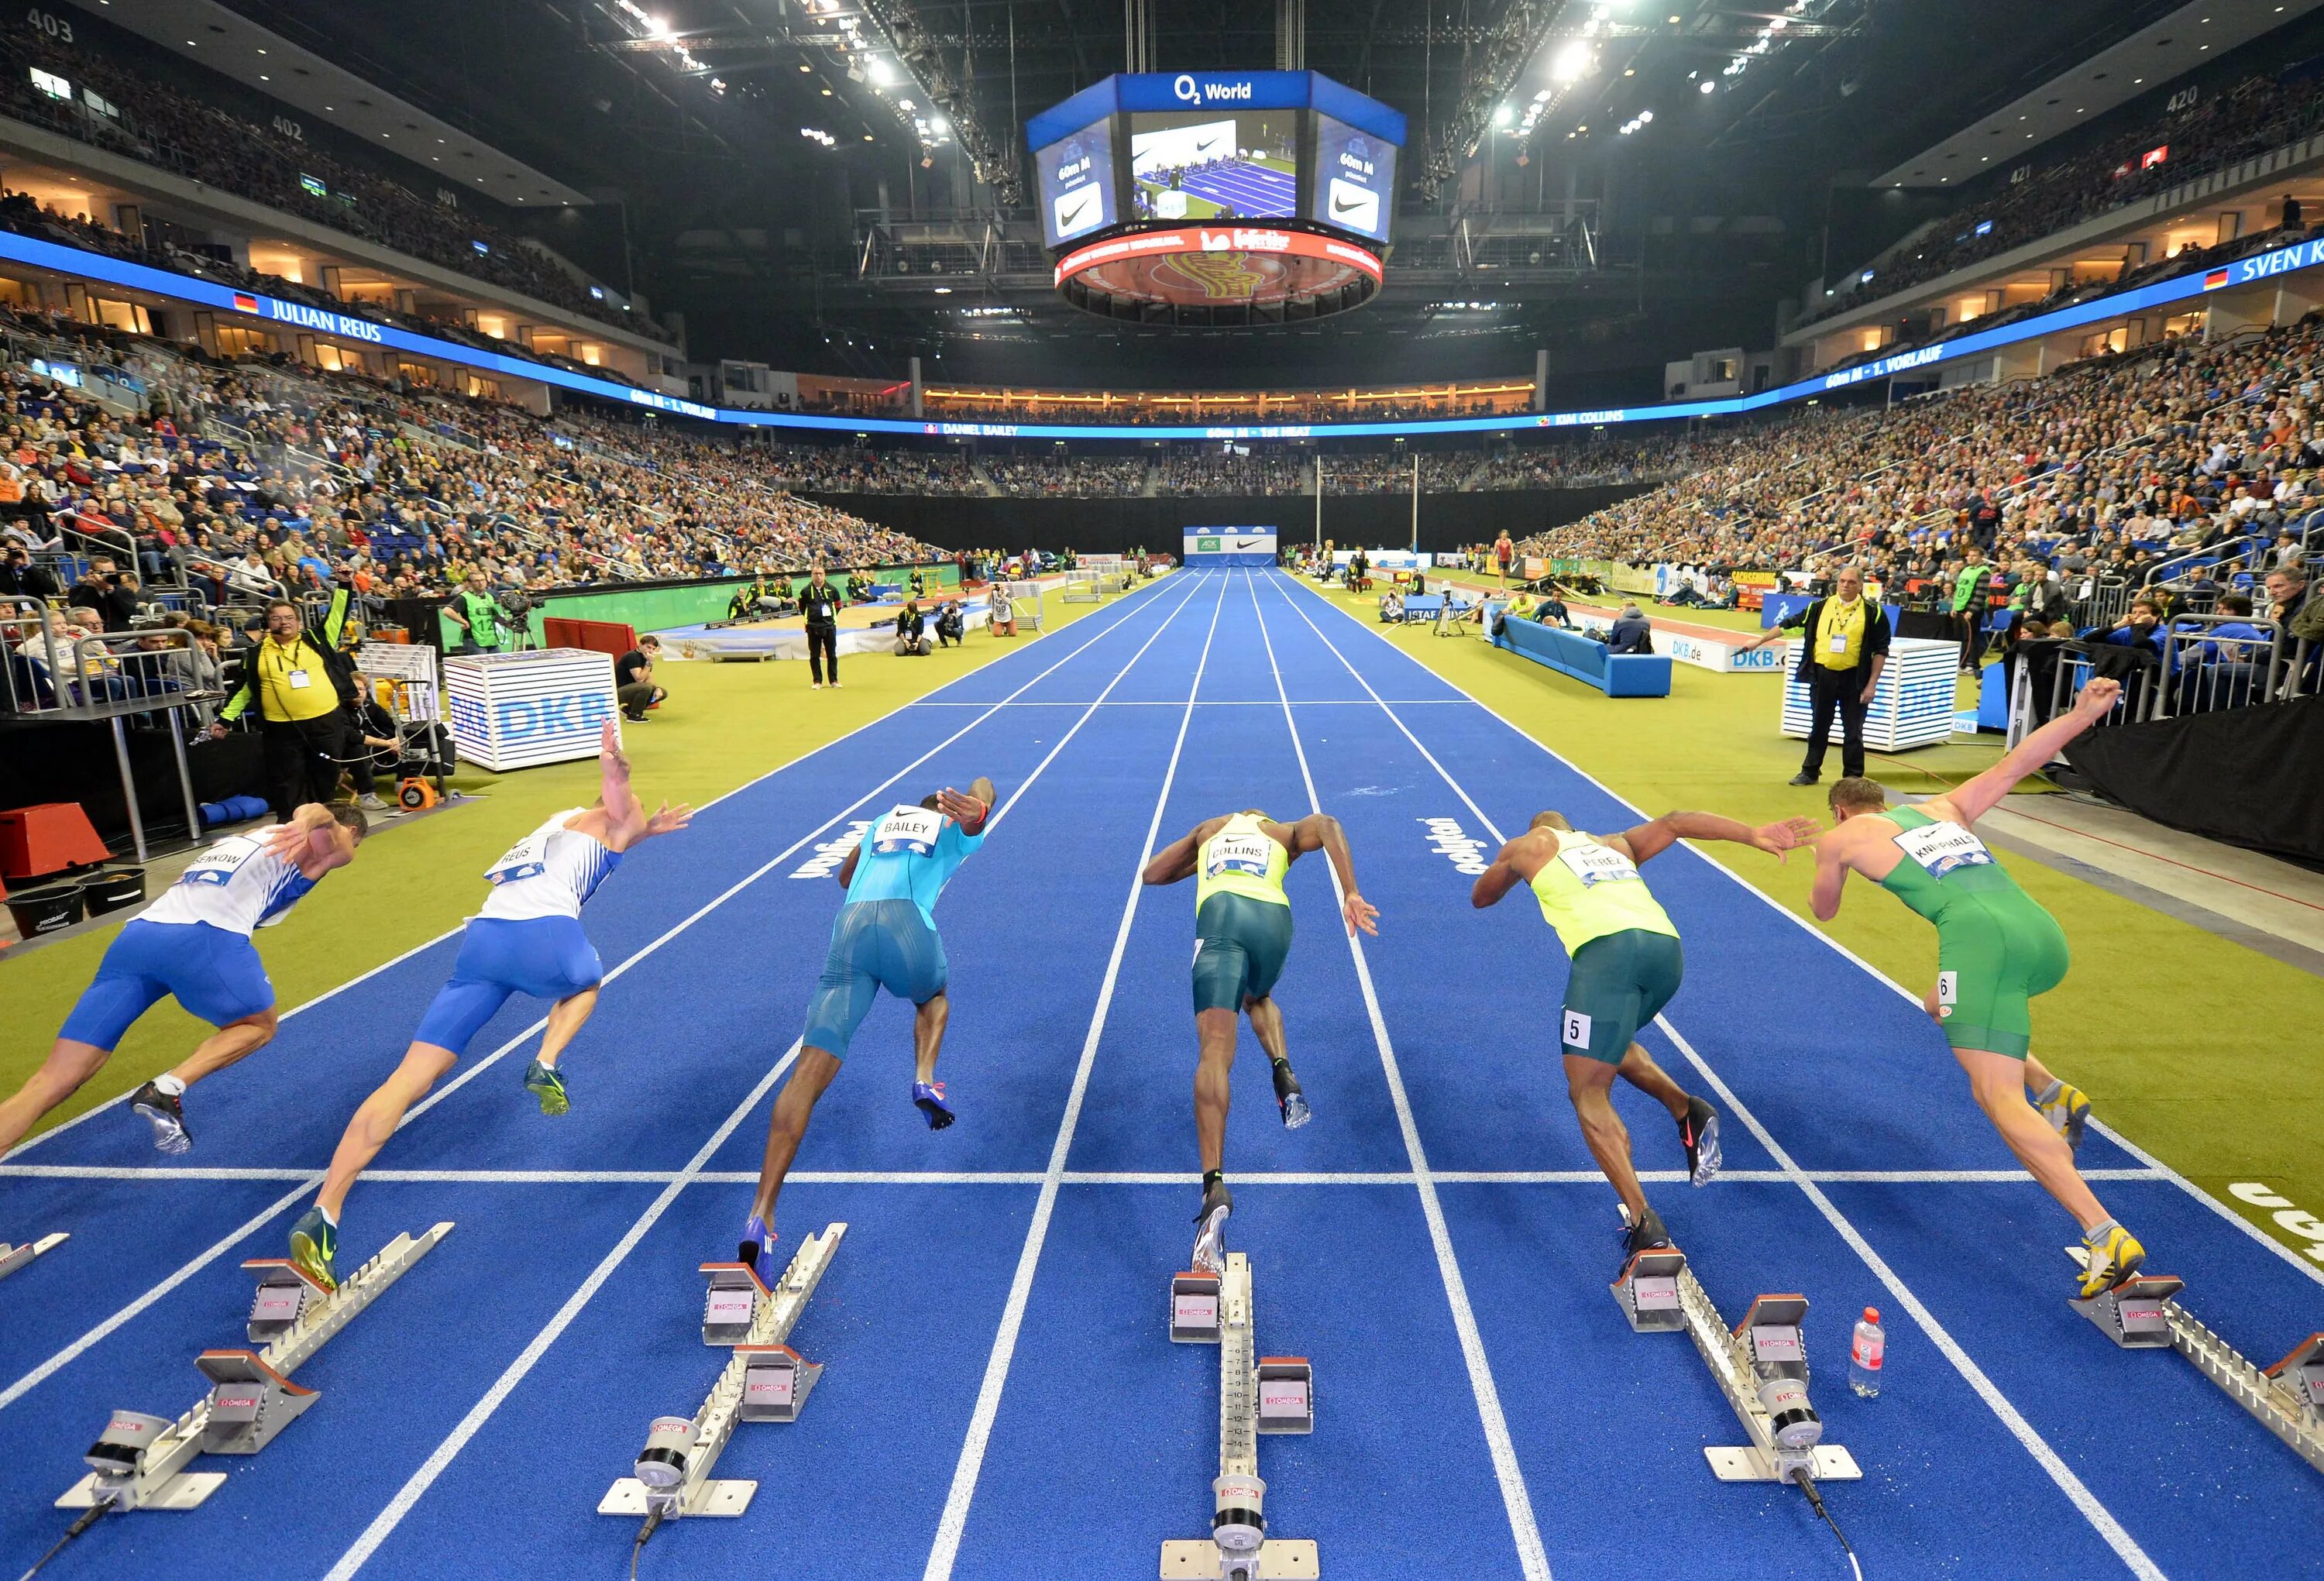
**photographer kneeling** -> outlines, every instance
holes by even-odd
[[[659,638],[650,633],[640,639],[639,647],[623,653],[615,661],[617,701],[624,718],[633,722],[646,722],[648,709],[667,699],[668,692],[655,684],[654,661],[659,657],[660,646]]]
[[[897,639],[895,651],[898,656],[926,656],[932,652],[932,646],[925,634],[926,620],[918,609],[916,600],[908,599],[896,620]]]
[[[964,645],[965,621],[960,604],[948,599],[938,606],[935,624],[936,633],[940,647]]]

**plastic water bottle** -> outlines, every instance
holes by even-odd
[[[1853,1330],[1849,1370],[1849,1385],[1858,1396],[1869,1399],[1878,1395],[1885,1354],[1885,1337],[1876,1309],[1868,1307]]]

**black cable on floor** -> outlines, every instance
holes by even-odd
[[[75,1520],[55,1544],[22,1575],[19,1581],[30,1581],[42,1567],[71,1541],[82,1534],[115,1504],[115,1498],[108,1496],[94,1503]]]
[[[630,1581],[636,1581],[639,1565],[643,1548],[665,1519],[662,1506],[657,1504],[650,1509],[634,1541],[630,1569]]]
[[[1830,1513],[1804,1466],[1794,1468],[1794,1477],[1803,1490],[1814,1511],[1833,1531],[1848,1558],[1856,1581],[1863,1581],[1861,1567],[1851,1546]]]

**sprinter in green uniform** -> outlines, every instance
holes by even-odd
[[[1156,855],[1142,872],[1145,884],[1167,885],[1197,876],[1197,946],[1192,970],[1199,1060],[1194,1083],[1194,1114],[1204,1189],[1192,1265],[1198,1269],[1223,1270],[1222,1232],[1233,1205],[1222,1166],[1239,1012],[1247,1015],[1270,1064],[1279,1108],[1287,1129],[1306,1124],[1311,1112],[1288,1061],[1280,1012],[1272,997],[1294,932],[1284,879],[1293,859],[1316,849],[1327,852],[1342,895],[1342,913],[1351,938],[1358,929],[1375,934],[1377,912],[1358,892],[1346,836],[1336,818],[1318,813],[1286,825],[1250,810],[1207,820]]]
[[[1837,825],[1820,839],[1812,904],[1820,921],[1837,915],[1848,872],[1854,870],[1892,893],[1938,929],[1937,982],[1924,1001],[1969,1080],[1973,1096],[2010,1150],[2080,1225],[2086,1254],[2080,1294],[2087,1300],[2129,1279],[2144,1259],[2144,1246],[2107,1213],[2073,1165],[2072,1144],[2087,1116],[2089,1101],[2030,1058],[2030,999],[2058,985],[2069,968],[2068,942],[2054,918],[2019,887],[1971,829],[1977,820],[2113,708],[2121,693],[2118,682],[2094,678],[2084,686],[2072,710],[2031,733],[1995,765],[1952,791],[1909,808],[1888,809],[1882,787],[1867,778],[1843,778],[1829,793]]]
[[[1561,1043],[1570,1096],[1589,1149],[1621,1200],[1625,1218],[1624,1257],[1673,1244],[1657,1213],[1648,1205],[1632,1163],[1628,1135],[1609,1098],[1617,1074],[1664,1105],[1676,1121],[1693,1185],[1705,1185],[1720,1164],[1717,1113],[1708,1102],[1683,1090],[1634,1039],[1674,996],[1683,979],[1683,957],[1677,930],[1641,878],[1638,866],[1682,839],[1720,840],[1748,845],[1779,855],[1805,843],[1817,828],[1809,819],[1793,819],[1757,828],[1711,813],[1676,811],[1618,834],[1601,837],[1575,831],[1561,813],[1547,810],[1535,815],[1526,833],[1508,842],[1472,887],[1472,905],[1489,908],[1521,885],[1529,888],[1572,960],[1560,1019]]]

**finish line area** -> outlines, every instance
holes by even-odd
[[[1268,1532],[1314,1546],[1323,1577],[1849,1576],[1849,1560],[1795,1486],[1717,1478],[1704,1458],[1745,1425],[1697,1347],[1634,1328],[1610,1286],[1622,1271],[1615,1203],[1576,1130],[1557,1055],[1563,951],[1535,915],[1473,909],[1445,824],[1491,850],[1545,806],[1604,832],[1667,809],[1630,807],[1314,592],[1274,570],[1196,567],[1162,578],[724,797],[678,835],[635,850],[586,916],[608,979],[567,1060],[573,1110],[545,1120],[520,1084],[544,1007],[515,999],[392,1142],[350,1200],[343,1268],[432,1223],[458,1225],[296,1374],[313,1399],[258,1456],[195,1461],[226,1478],[197,1508],[128,1510],[100,1519],[42,1575],[595,1576],[622,1575],[636,1528],[598,1513],[660,1419],[692,1412],[732,1362],[706,1346],[703,1264],[731,1258],[838,901],[832,844],[893,804],[988,774],[1001,806],[936,913],[952,969],[945,1077],[960,1122],[932,1133],[909,1101],[911,1007],[882,997],[823,1101],[780,1202],[779,1263],[836,1224],[845,1241],[779,1328],[816,1365],[811,1406],[733,1433],[715,1476],[759,1485],[738,1518],[672,1521],[639,1555],[641,1577],[773,1566],[802,1576],[1144,1577],[1222,1509],[1222,1351],[1172,1340],[1198,1193],[1187,1091],[1196,1052],[1187,984],[1193,896],[1138,884],[1146,857],[1204,818],[1242,808],[1341,820],[1380,935],[1351,942],[1320,860],[1288,877],[1298,933],[1276,994],[1314,1122],[1286,1131],[1246,1032],[1226,1147],[1244,1290],[1258,1286],[1259,1340],[1312,1362],[1311,1431],[1271,1432],[1258,1457]],[[1918,999],[1691,849],[1655,863],[1653,887],[1686,940],[1685,985],[1639,1041],[1723,1114],[1724,1171],[1698,1191],[1661,1107],[1618,1090],[1651,1199],[1725,1324],[1792,1292],[1822,1435],[1863,1473],[1820,1489],[1868,1576],[2292,1576],[2312,1566],[2319,1475],[2186,1359],[2119,1347],[2069,1303],[2070,1222],[2002,1148]],[[35,1562],[72,1519],[55,1505],[115,1411],[177,1415],[202,1351],[242,1344],[254,1258],[277,1258],[354,1108],[391,1069],[457,948],[447,935],[284,1017],[276,1043],[202,1085],[197,1148],[171,1161],[117,1103],[34,1139],[0,1163],[0,1243],[71,1236],[0,1283],[0,1576]],[[2076,1161],[2212,1336],[2266,1365],[2324,1326],[2323,1273],[2104,1129],[2101,1113]],[[1878,1306],[1888,1355],[1877,1400],[1845,1387],[1850,1324]],[[2075,969],[2135,977],[2093,945]]]

